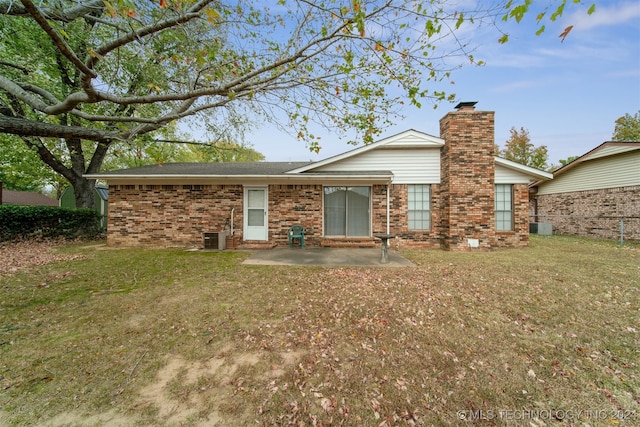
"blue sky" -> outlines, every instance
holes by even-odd
[[[596,2],[596,12],[590,16],[585,13],[591,2],[579,9],[571,8],[556,22],[547,24],[546,31],[540,36],[536,36],[535,14],[530,14],[519,24],[512,23],[504,27],[510,35],[510,42],[501,45],[497,41],[499,34],[494,30],[482,29],[471,35],[471,43],[477,46],[473,56],[486,62],[484,67],[466,66],[454,72],[452,79],[455,83],[445,88],[458,96],[455,103],[442,102],[435,111],[429,103],[419,109],[405,108],[396,125],[383,131],[382,138],[411,128],[438,136],[440,118],[453,108],[458,101],[478,101],[477,110],[496,111],[496,143],[502,146],[508,138],[511,127],[528,129],[533,145],[547,145],[550,163],[558,164],[560,159],[583,154],[611,138],[617,118],[628,113],[632,115],[640,110],[640,0],[605,0]],[[247,141],[269,161],[320,160],[354,148],[327,130],[320,131],[322,149],[319,154],[311,153],[301,141],[266,124],[247,136]],[[569,25],[575,26],[563,43],[558,35]]]

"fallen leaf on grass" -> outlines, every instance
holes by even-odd
[[[334,408],[334,405],[331,399],[324,397],[326,398],[322,398],[320,402],[321,407],[327,412],[332,412]]]
[[[55,253],[55,249],[63,245],[63,242],[53,241],[24,241],[20,242],[16,242],[0,244],[0,257],[3,261],[0,265],[0,276],[7,274],[14,274],[21,270],[60,261],[81,259],[85,256],[77,254],[65,254]]]

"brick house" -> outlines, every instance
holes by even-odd
[[[287,244],[287,232],[292,225],[300,224],[310,230],[305,239],[307,246],[358,247],[376,245],[375,233],[387,233],[396,235],[392,247],[427,247],[457,250],[485,249],[527,246],[529,237],[529,182],[550,179],[551,174],[494,156],[494,112],[474,110],[474,103],[462,103],[440,120],[441,138],[410,130],[318,162],[281,162],[177,164],[156,165],[89,175],[89,178],[106,180],[109,186],[110,210],[107,236],[109,245],[202,247],[204,233],[219,230],[232,231],[234,247],[267,248]]]
[[[602,144],[559,169],[553,173],[553,181],[539,181],[531,184],[531,214],[535,221],[551,223],[554,233],[609,239],[618,239],[620,235],[620,221],[623,217],[623,231],[625,240],[640,241],[640,142],[629,142],[609,141]]]

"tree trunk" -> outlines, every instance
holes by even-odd
[[[69,138],[64,140],[68,150],[71,161],[71,167],[67,166],[47,148],[43,140],[41,141],[28,138],[22,138],[25,143],[31,148],[35,148],[41,160],[68,181],[73,186],[75,197],[76,207],[94,209],[95,205],[94,196],[96,181],[84,178],[82,174],[88,174],[95,173],[99,171],[110,146],[112,142],[99,142],[96,147],[88,166],[85,171],[85,158],[82,145],[81,140],[77,138]]]
[[[72,181],[73,190],[74,188],[76,207],[78,208],[82,208],[95,209],[95,203],[94,194],[95,190],[96,180],[89,180],[85,178],[81,177]]]

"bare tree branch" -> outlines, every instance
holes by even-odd
[[[34,138],[23,136],[21,138],[27,146],[37,151],[39,157],[56,172],[69,180],[73,178],[72,170],[64,165],[57,157],[53,155],[44,142],[44,138]]]
[[[33,96],[19,85],[7,78],[0,74],[0,90],[20,100],[35,110],[44,111],[48,106],[39,99]]]
[[[53,137],[58,138],[80,138],[98,142],[123,139],[118,133],[80,126],[69,126],[52,124],[20,118],[12,117],[8,117],[4,115],[0,115],[0,133],[7,133],[25,136]]]

